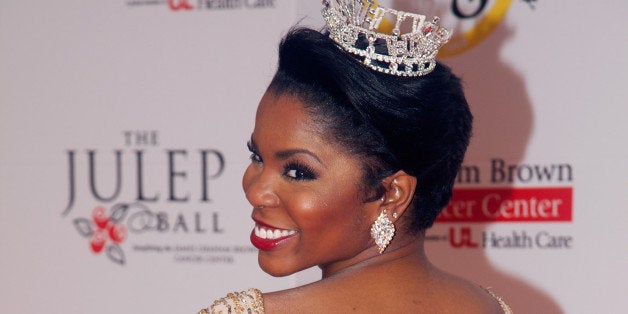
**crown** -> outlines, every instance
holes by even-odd
[[[348,52],[364,58],[363,63],[374,70],[388,74],[399,76],[420,76],[430,73],[436,65],[435,58],[439,48],[449,40],[452,32],[437,25],[440,18],[436,17],[431,21],[426,21],[426,16],[377,6],[372,0],[322,0],[323,6],[322,13],[326,23],[330,38]],[[377,31],[384,18],[389,19],[395,23],[392,34]],[[400,27],[411,26],[411,32],[401,33]],[[385,53],[375,47],[386,47]]]

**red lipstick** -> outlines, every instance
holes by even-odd
[[[268,251],[274,248],[282,242],[287,239],[292,237],[296,235],[296,231],[290,230],[280,229],[274,228],[262,223],[258,223],[252,231],[250,236],[250,240],[253,245],[260,250],[264,251]],[[268,236],[268,238],[264,235],[260,236],[256,234],[256,228],[259,234],[261,228],[265,234],[267,231],[272,233],[276,232],[280,232],[282,236]]]

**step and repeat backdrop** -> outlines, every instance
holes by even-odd
[[[270,277],[257,268],[257,252],[247,240],[253,225],[240,182],[249,157],[245,145],[252,129],[255,109],[275,69],[277,42],[294,23],[321,28],[320,3],[314,0],[212,0],[16,1],[0,0],[0,311],[4,313],[193,313],[227,292],[255,287],[267,292],[287,288],[319,279],[316,268],[285,278]],[[623,1],[469,0],[384,1],[397,8],[439,15],[447,26],[455,28],[454,38],[441,52],[441,60],[462,77],[475,118],[474,135],[467,158],[459,174],[454,197],[427,235],[427,250],[434,264],[497,291],[509,301],[516,313],[578,313],[619,312],[628,307],[628,209],[628,156],[626,110],[628,71],[627,3]]]

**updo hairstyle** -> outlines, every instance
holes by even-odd
[[[451,198],[454,181],[463,159],[470,137],[472,117],[459,80],[447,67],[439,63],[431,73],[418,77],[401,77],[377,72],[368,68],[350,54],[338,47],[326,34],[311,29],[299,28],[290,31],[280,43],[278,69],[269,87],[269,91],[278,95],[285,94],[295,97],[304,103],[306,109],[316,122],[325,127],[330,141],[363,163],[363,186],[365,203],[376,200],[383,196],[382,179],[400,170],[417,178],[417,187],[410,207],[407,211],[411,216],[410,232],[420,232],[430,227],[439,213]]]

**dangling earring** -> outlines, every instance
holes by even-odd
[[[382,254],[392,239],[394,235],[395,231],[395,227],[386,214],[386,208],[380,214],[371,227],[371,235],[379,249],[379,253]]]

